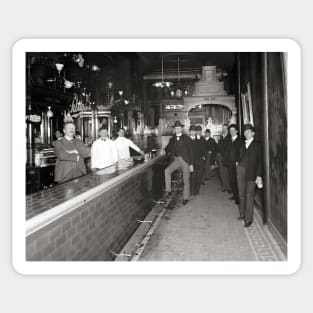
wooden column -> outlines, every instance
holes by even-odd
[[[270,181],[270,175],[269,152],[269,124],[268,120],[269,116],[268,103],[268,69],[267,54],[266,52],[262,54],[263,83],[263,113],[264,111],[263,118],[264,129],[263,136],[263,161],[264,159],[263,168],[264,203],[263,218],[263,223],[266,224],[268,220],[270,213],[270,188],[271,190]]]

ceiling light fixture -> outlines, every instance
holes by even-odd
[[[69,89],[73,87],[75,84],[74,82],[69,81],[65,79],[64,80],[64,84],[65,88]]]
[[[161,56],[161,70],[162,72],[161,77],[161,81],[160,81],[153,83],[153,86],[156,87],[164,88],[165,87],[169,87],[174,84],[173,83],[168,81],[164,81],[164,71],[163,56]]]
[[[98,67],[95,63],[93,66],[92,64],[91,70],[94,72],[96,72],[100,71],[99,65]]]
[[[177,75],[177,79],[178,83],[177,84],[178,87],[176,91],[176,96],[177,98],[181,98],[182,96],[182,91],[180,87],[180,68],[179,55],[177,58],[177,68],[178,70]]]
[[[55,65],[59,74],[59,76],[61,72],[64,67],[64,64],[60,63],[56,63]]]

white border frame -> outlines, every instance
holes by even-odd
[[[214,275],[227,274],[293,274],[300,268],[301,260],[301,157],[301,141],[299,137],[301,114],[301,50],[299,44],[290,39],[22,39],[13,45],[12,60],[12,165],[12,260],[15,270],[22,274],[157,274],[197,275],[210,274]],[[52,52],[55,51],[121,52],[175,52],[179,51],[190,52],[288,52],[287,85],[288,105],[288,117],[292,116],[292,131],[289,133],[290,125],[288,118],[288,164],[293,166],[288,166],[288,260],[279,262],[135,262],[30,262],[25,260],[25,149],[20,140],[20,136],[25,130],[25,103],[26,99],[25,76],[26,63],[25,52]]]

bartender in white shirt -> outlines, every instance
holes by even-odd
[[[119,161],[122,160],[130,159],[130,153],[129,148],[131,148],[143,155],[144,155],[144,152],[128,138],[125,138],[125,131],[122,127],[118,132],[118,137],[115,141],[116,149],[117,147],[118,159]]]
[[[112,165],[117,163],[118,159],[118,156],[116,146],[114,142],[115,141],[110,140],[108,136],[108,130],[102,127],[99,131],[100,138],[99,138],[92,144],[91,151],[91,169],[95,170],[96,169],[101,169]]]

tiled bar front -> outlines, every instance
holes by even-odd
[[[153,205],[152,198],[155,192],[159,193],[161,188],[160,179],[160,164],[161,156],[134,167],[88,191],[75,197],[60,205],[27,220],[26,247],[26,261],[97,261],[109,261],[114,259],[114,253],[118,253],[139,225],[137,220],[143,219],[149,212]],[[67,208],[62,214],[62,207]],[[54,216],[49,216],[54,211],[56,212]],[[83,181],[89,177],[83,177]],[[44,217],[45,213],[49,218]]]

